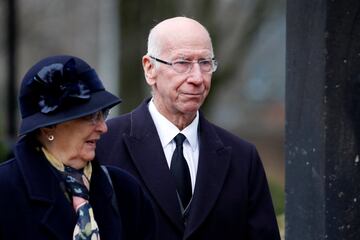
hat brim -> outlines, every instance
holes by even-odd
[[[22,120],[19,131],[19,135],[24,135],[34,131],[40,128],[57,124],[64,122],[82,117],[96,112],[106,108],[110,108],[120,103],[122,100],[109,92],[105,91],[100,91],[92,94],[90,100],[85,103],[73,106],[69,109],[63,110],[57,113],[50,114],[46,114],[39,112],[35,114],[29,116],[23,119]]]

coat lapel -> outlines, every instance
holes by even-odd
[[[169,218],[177,227],[179,230],[183,231],[184,229],[181,212],[176,193],[176,188],[169,170],[157,131],[147,107],[147,101],[144,101],[142,105],[141,105],[131,113],[131,130],[129,135],[124,135],[124,140],[130,153],[132,159],[138,170],[140,175],[149,191],[158,205]]]
[[[66,199],[63,194],[58,196],[58,200],[54,200],[49,206],[43,217],[42,222],[45,228],[47,228],[55,236],[59,239],[69,239],[73,235],[73,231],[76,223],[76,216],[74,211],[69,203]],[[66,219],[66,222],[61,220]],[[65,199],[65,201],[60,200],[61,199]]]
[[[45,229],[52,233],[55,239],[71,239],[76,222],[76,215],[70,203],[66,198],[64,194],[65,188],[61,183],[52,170],[46,159],[32,146],[23,139],[16,147],[15,154],[27,188],[29,197],[37,208],[35,213],[39,214],[39,218]],[[103,235],[104,238],[113,239],[121,239],[120,218],[109,203],[112,197],[113,191],[109,181],[97,162],[93,161],[93,173],[92,178],[97,180],[91,182],[90,201],[94,210],[95,218],[97,219],[100,230],[104,230],[102,231],[109,236]],[[107,231],[103,229],[120,229],[116,232],[109,230]],[[108,221],[109,216],[112,216],[111,221]],[[26,156],[26,161],[23,157]]]
[[[99,227],[101,239],[105,239],[118,240],[122,239],[122,235],[123,231],[121,221],[121,216],[120,216],[112,202],[112,198],[115,193],[108,178],[97,161],[92,161],[93,170],[92,175],[92,179],[96,179],[95,181],[91,181],[90,190],[90,202],[93,208],[95,218]],[[117,231],[113,231],[113,229],[117,229]]]
[[[230,164],[230,160],[231,148],[225,147],[215,131],[212,125],[203,118],[200,113],[199,131],[200,137],[200,143],[199,162],[196,182],[193,199],[192,198],[190,213],[187,226],[186,227],[184,240],[191,235],[203,222],[213,207],[222,189]]]
[[[68,239],[72,234],[73,226],[75,226],[76,218],[75,214],[69,202],[63,193],[62,187],[54,173],[52,171],[50,166],[42,155],[37,152],[34,145],[30,143],[26,143],[26,139],[22,139],[18,144],[15,151],[15,155],[17,159],[28,191],[29,197],[31,200],[38,203],[33,205],[38,207],[36,212],[42,220],[41,221],[46,229],[59,239]],[[67,221],[61,221],[61,219],[67,219]]]

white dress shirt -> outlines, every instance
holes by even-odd
[[[175,141],[173,140],[175,136],[179,133],[185,134],[186,139],[183,144],[183,153],[188,165],[190,173],[192,189],[193,194],[194,190],[198,165],[199,151],[198,124],[199,122],[199,113],[197,112],[196,116],[192,123],[185,128],[181,131],[172,123],[159,112],[151,99],[148,105],[151,116],[155,124],[169,168],[170,168],[172,155],[176,147]]]

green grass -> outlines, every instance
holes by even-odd
[[[276,215],[277,217],[277,222],[278,222],[281,239],[285,239],[285,194],[284,190],[282,186],[270,180],[269,183],[270,190]]]
[[[277,216],[283,214],[285,209],[285,195],[284,190],[282,186],[270,180],[269,183],[270,190],[274,206],[275,212]]]
[[[7,160],[7,159],[9,155],[10,149],[9,150],[5,143],[1,141],[0,142],[0,163],[6,160]]]

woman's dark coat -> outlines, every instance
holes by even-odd
[[[53,239],[66,240],[72,239],[73,230],[76,222],[76,215],[71,204],[64,194],[64,185],[59,180],[52,167],[45,158],[40,150],[36,150],[35,145],[30,143],[30,139],[23,138],[18,143],[14,152],[16,157],[0,165],[0,240],[22,240],[26,239],[47,240]],[[115,240],[126,239],[130,240],[143,239],[154,239],[153,234],[155,225],[153,211],[149,201],[134,178],[120,169],[112,167],[107,168],[111,176],[113,188],[107,176],[98,163],[94,159],[90,190],[90,202],[93,208],[95,217],[99,227],[101,240]],[[115,189],[116,198],[112,197]]]

